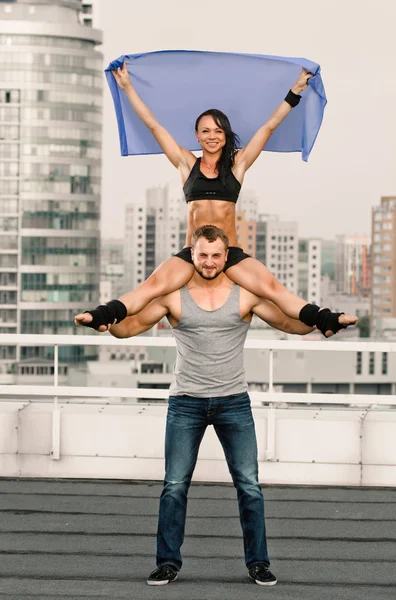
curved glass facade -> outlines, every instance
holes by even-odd
[[[75,38],[76,22],[71,18],[73,34],[68,35],[68,23],[54,23],[55,35],[48,35],[48,22],[43,25],[46,35],[38,34],[37,18],[31,35],[6,34],[0,25],[0,59],[4,65],[0,85],[0,330],[4,332],[76,334],[73,318],[75,313],[97,304],[99,296],[99,229],[100,207],[102,98],[102,56],[95,49],[100,40],[100,34],[92,29],[87,37],[81,25],[81,39]],[[62,349],[62,360],[78,361],[96,358],[95,348],[71,347]],[[45,348],[22,348],[20,354],[11,349],[0,360],[3,365],[8,361],[34,357],[48,358]],[[55,1],[40,4],[41,15],[54,4],[64,14],[80,7],[80,3]],[[79,334],[89,334],[90,330],[81,327]],[[63,33],[58,35],[61,24]]]

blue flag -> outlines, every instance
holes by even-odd
[[[139,95],[160,122],[180,145],[192,151],[200,149],[194,130],[196,117],[207,109],[215,108],[224,112],[230,120],[233,131],[239,136],[243,147],[278,106],[297,79],[303,67],[313,74],[298,106],[294,108],[269,139],[264,150],[280,152],[301,152],[303,160],[307,160],[314,144],[323,118],[324,108],[327,102],[319,65],[306,59],[235,53],[172,50],[122,56],[110,63],[105,72],[116,110],[122,155],[158,154],[162,151],[152,134],[136,115],[124,93],[119,89],[111,71],[122,66],[125,59],[132,84]]]

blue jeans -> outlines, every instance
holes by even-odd
[[[157,540],[157,565],[170,564],[180,570],[182,563],[180,549],[184,539],[188,490],[196,463],[199,447],[207,426],[213,425],[224,451],[230,473],[237,491],[241,526],[243,532],[245,563],[249,567],[256,563],[270,564],[268,556],[264,512],[264,499],[258,480],[257,446],[254,423],[248,393],[243,393],[224,397],[210,398],[199,398],[188,396],[170,396],[169,401],[166,427],[165,448],[165,473],[164,486],[160,500]]]

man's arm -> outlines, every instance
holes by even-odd
[[[161,297],[154,300],[144,309],[136,315],[125,318],[121,323],[111,326],[109,330],[112,335],[117,338],[129,338],[140,334],[150,329],[169,313],[169,309],[166,301],[164,297]]]
[[[251,312],[267,323],[272,327],[290,334],[295,334],[304,335],[312,332],[315,328],[306,325],[300,321],[287,316],[271,301],[263,298],[258,298],[259,301],[252,307]]]

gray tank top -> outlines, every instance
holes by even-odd
[[[173,380],[170,387],[170,395],[176,396],[185,395],[196,397],[219,397],[246,392],[247,386],[244,375],[243,360],[243,349],[250,323],[244,322],[240,315],[240,289],[238,285],[234,284],[224,305],[214,311],[209,311],[202,309],[198,306],[185,286],[180,290],[181,296],[181,317],[177,326],[172,328],[173,334],[176,339],[177,353]]]

